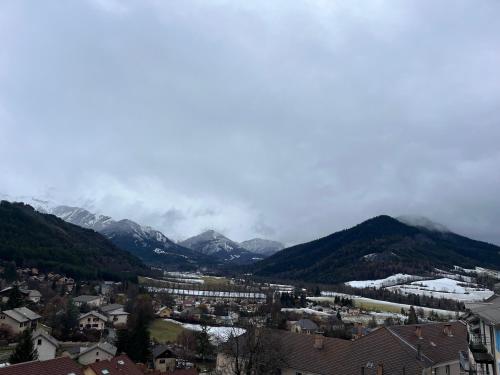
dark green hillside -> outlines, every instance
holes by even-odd
[[[139,259],[127,252],[118,248],[101,235],[92,230],[82,228],[64,221],[52,215],[42,214],[34,210],[31,206],[20,203],[12,203],[0,201],[0,260],[15,261],[18,266],[34,266],[46,270],[64,273],[77,278],[98,279],[121,279],[135,277],[138,272],[147,272],[146,268]]]
[[[436,267],[447,268],[456,265],[467,267],[481,266],[500,269],[500,247],[471,239],[449,232],[440,232],[407,225],[389,216],[378,216],[349,229],[341,231],[320,239],[285,249],[266,259],[255,264],[253,270],[256,275],[269,276],[285,279],[327,283],[332,283],[355,280],[382,278],[398,272],[409,273],[424,273],[432,270]]]

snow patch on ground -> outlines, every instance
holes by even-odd
[[[364,288],[368,287],[381,288],[401,284],[410,281],[417,280],[421,280],[422,277],[406,274],[400,273],[393,275],[383,279],[371,280],[355,281],[351,281],[344,283],[347,285],[356,288]]]
[[[211,340],[214,344],[218,344],[226,342],[231,336],[236,337],[242,335],[247,331],[245,329],[237,327],[219,326],[207,326],[207,331],[209,335]],[[183,323],[172,319],[163,319],[166,321],[174,323],[180,325],[185,329],[200,332],[202,329],[202,325],[198,324]]]
[[[409,284],[393,286],[386,288],[393,291],[398,291],[403,294],[413,294],[431,296],[435,298],[443,298],[464,301],[480,301],[490,297],[495,293],[489,289],[480,288],[477,284],[461,282],[447,277],[432,280],[416,281]]]

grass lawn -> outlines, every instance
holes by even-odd
[[[359,308],[367,311],[384,312],[400,313],[401,312],[401,308],[402,307],[393,305],[381,303],[362,301],[358,301],[354,300],[354,302],[355,306]]]
[[[202,276],[203,281],[204,279],[204,283],[203,285],[210,287],[222,287],[231,285],[229,279],[222,277]]]
[[[171,342],[175,342],[177,337],[183,330],[181,325],[159,319],[155,319],[151,324],[149,328],[151,337],[152,338],[161,343]]]

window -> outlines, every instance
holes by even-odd
[[[37,345],[39,346],[42,345],[42,339],[38,339],[37,341]]]
[[[446,375],[450,375],[451,374],[450,369],[450,365],[446,365],[445,371]]]
[[[99,353],[100,352],[96,351],[96,356],[100,355],[99,354]]]
[[[160,359],[159,362],[160,364],[164,364],[165,363],[165,359]]]

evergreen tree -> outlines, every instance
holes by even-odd
[[[201,331],[197,334],[196,341],[196,348],[197,352],[202,359],[202,361],[204,361],[213,353],[213,349],[208,332],[208,328],[207,328],[206,324],[202,324],[201,329]]]
[[[411,306],[409,311],[408,318],[406,321],[406,324],[409,325],[413,324],[417,324],[419,323],[417,315],[413,306]]]
[[[20,291],[18,286],[14,284],[12,288],[9,292],[8,297],[8,301],[6,305],[7,309],[11,309],[19,307],[23,305],[23,296]]]
[[[319,297],[317,296],[321,296],[321,291],[319,287],[317,285],[314,292],[314,296]]]
[[[71,335],[73,331],[78,324],[79,313],[78,309],[71,298],[67,300],[66,305],[63,312],[60,316],[58,320],[59,320],[59,325],[61,332],[61,336],[63,340],[67,340]]]
[[[11,283],[17,280],[16,263],[14,262],[8,262],[5,266],[4,270],[3,275],[5,279],[8,283]]]
[[[124,328],[126,329],[121,329],[117,330],[116,334],[117,340],[116,338],[115,344],[117,348],[117,352],[121,353],[122,352],[128,352],[129,347],[130,343],[130,335],[128,329]]]
[[[38,353],[33,343],[32,338],[32,333],[30,329],[25,329],[22,333],[20,337],[19,341],[14,351],[9,358],[9,363],[13,364],[31,361],[38,359]]]
[[[117,334],[117,346],[119,350],[125,352],[130,358],[136,362],[140,362],[145,363],[148,359],[150,355],[150,341],[149,324],[153,317],[153,311],[150,297],[146,295],[141,295],[136,298],[134,305],[131,308],[131,314],[129,317],[127,324],[127,330],[120,330]]]
[[[137,319],[135,327],[129,332],[129,339],[126,352],[132,360],[136,362],[140,362],[145,363],[148,359],[150,352],[149,348],[150,344],[149,322],[142,318]]]

